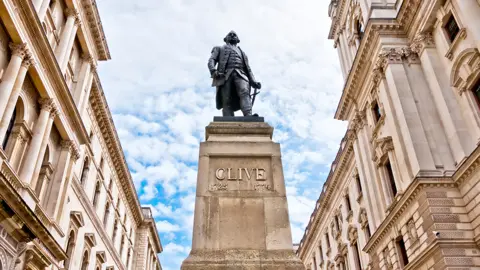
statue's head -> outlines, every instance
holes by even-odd
[[[234,32],[233,30],[229,32],[224,39],[224,42],[231,44],[236,44],[240,43],[240,41],[235,31]]]

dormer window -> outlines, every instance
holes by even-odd
[[[457,22],[454,17],[451,13],[444,27],[450,42],[453,42],[457,36],[460,31],[460,29]]]

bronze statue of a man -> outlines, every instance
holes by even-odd
[[[240,41],[236,33],[231,30],[224,39],[226,44],[222,46],[217,46],[212,49],[211,55],[208,61],[208,67],[213,79],[212,86],[215,86],[217,90],[216,95],[216,105],[217,109],[222,109],[222,116],[234,116],[234,112],[240,109],[244,116],[252,116],[252,103],[250,95],[250,87],[261,89],[261,84],[255,80],[254,76],[250,68],[246,54],[237,45]]]

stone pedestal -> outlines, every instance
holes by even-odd
[[[280,145],[271,141],[273,128],[264,122],[231,122],[218,120],[206,127],[206,141],[201,143],[198,171],[192,249],[188,257],[182,264],[181,270],[216,269],[243,269],[247,270],[260,269],[282,270],[305,269],[304,265],[294,253],[293,249],[280,149]]]

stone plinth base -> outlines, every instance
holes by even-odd
[[[304,265],[294,253],[293,249],[286,194],[281,157],[280,145],[272,141],[273,128],[264,122],[256,121],[233,122],[229,121],[218,121],[210,124],[206,129],[206,141],[200,144],[192,246],[192,251],[182,265],[181,270],[221,270],[305,270]],[[255,120],[262,120],[257,116]]]
[[[303,264],[294,253],[293,250],[273,251],[245,250],[225,250],[223,251],[192,251],[187,259],[182,264],[182,270],[198,270],[202,269],[209,270],[270,270],[306,270]]]

